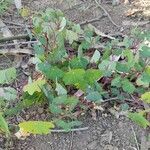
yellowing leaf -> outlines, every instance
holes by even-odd
[[[30,11],[29,8],[21,8],[20,11],[20,15],[23,17],[28,17],[30,15]]]
[[[36,92],[41,92],[41,87],[47,82],[43,79],[39,79],[35,81],[32,81],[34,82],[27,84],[28,85],[24,86],[23,91],[26,92],[27,92],[31,95],[32,95]]]
[[[130,119],[142,127],[145,128],[149,126],[150,126],[150,122],[144,118],[144,116],[139,113],[129,113],[128,116]]]
[[[23,122],[19,124],[20,130],[24,132],[24,133],[39,134],[46,134],[50,133],[51,129],[54,128],[54,124],[50,122],[38,121],[26,121],[28,122]]]
[[[145,92],[147,93],[144,93],[141,97],[142,100],[147,103],[150,104],[150,92]]]

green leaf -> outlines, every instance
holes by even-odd
[[[73,69],[68,72],[66,73],[65,74],[63,78],[63,80],[65,84],[66,85],[74,85],[78,88],[85,89],[86,87],[86,82],[84,78],[85,72],[85,70],[83,69]]]
[[[35,134],[46,134],[50,133],[51,129],[54,128],[54,124],[51,122],[37,121],[26,121],[28,122],[23,122],[19,124],[20,129],[28,133]]]
[[[67,95],[67,91],[66,90],[62,85],[57,82],[56,83],[56,89],[55,90],[57,91],[57,95]]]
[[[144,82],[150,83],[150,66],[147,66],[144,71],[141,78],[143,79],[140,79]]]
[[[123,54],[124,54],[125,57],[127,57],[128,61],[127,63],[130,68],[134,66],[135,62],[134,55],[133,57],[133,52],[130,50],[125,50]]]
[[[67,23],[67,22],[65,18],[66,17],[63,17],[60,24],[60,28],[59,31],[62,31],[65,27]]]
[[[62,120],[58,120],[56,123],[57,126],[62,128],[67,132],[69,132],[71,129],[72,128],[76,126],[80,126],[82,123],[82,122],[75,120],[77,121],[66,122]]]
[[[123,43],[126,48],[130,48],[128,47],[132,46],[133,40],[131,38],[127,37],[126,37],[123,39]]]
[[[84,78],[89,85],[93,85],[95,82],[96,81],[100,79],[100,77],[101,79],[103,75],[102,71],[101,71],[97,69],[88,69],[85,73],[85,74]]]
[[[146,83],[150,83],[150,74],[145,71],[144,71],[141,76],[141,81]]]
[[[32,95],[36,92],[41,92],[41,89],[44,84],[46,84],[46,81],[43,79],[39,79],[35,81],[33,81],[33,82],[28,84],[24,86],[23,91],[26,92],[27,92],[31,95]]]
[[[150,126],[150,122],[143,117],[144,116],[139,113],[129,113],[128,116],[130,119],[142,127],[145,128],[149,126]]]
[[[136,84],[139,86],[143,86],[144,88],[148,88],[149,86],[149,82],[145,81],[142,81],[142,77],[138,77],[136,81]]]
[[[99,51],[97,50],[96,49],[90,61],[92,63],[97,63],[99,60],[101,55]]]
[[[4,84],[12,82],[16,77],[16,70],[13,66],[12,68],[9,68],[4,70],[0,70],[0,84]]]
[[[8,87],[3,87],[5,88],[0,88],[0,97],[6,100],[15,100],[17,97],[17,92],[14,88]]]
[[[47,84],[43,86],[42,89],[43,92],[49,103],[51,103],[54,98],[54,96],[50,86]]]
[[[62,96],[55,97],[53,100],[53,104],[57,105],[60,104],[64,104],[67,99],[67,95],[60,95]]]
[[[77,33],[79,34],[83,34],[84,33],[82,29],[81,28],[80,24],[75,24],[72,26],[72,30]]]
[[[67,30],[66,33],[66,40],[70,41],[69,42],[69,44],[71,44],[75,41],[78,41],[78,34],[70,30]]]
[[[40,63],[38,66],[39,70],[42,71],[42,72],[47,78],[51,80],[56,81],[57,78],[58,80],[62,78],[64,74],[64,72],[56,66],[52,67],[50,64],[46,63]]]
[[[0,132],[3,132],[7,134],[8,136],[10,133],[7,122],[6,122],[1,113],[0,114]]]
[[[83,122],[79,121],[75,120],[77,121],[72,121],[68,123],[71,128],[77,126],[81,126],[83,124],[81,123]]]
[[[59,108],[57,108],[53,106],[51,107],[55,108],[53,110],[55,109],[56,111],[60,111],[59,107],[60,109],[60,105],[62,105],[67,106],[68,110],[68,111],[72,111],[78,103],[79,101],[77,98],[73,97],[67,97],[67,95],[62,95],[64,96],[60,96],[55,98],[54,99],[52,103],[52,105],[54,105],[58,107]]]
[[[103,101],[102,98],[101,94],[99,92],[95,91],[90,93],[86,96],[86,98],[87,100],[95,102],[102,102]]]
[[[51,112],[51,113],[55,114],[59,114],[62,113],[62,109],[56,105],[54,104],[50,104],[49,108]]]
[[[128,64],[122,63],[117,62],[116,70],[119,72],[128,73],[130,70],[130,66],[129,68]]]
[[[69,106],[68,111],[70,111],[71,112],[77,105],[79,101],[77,98],[73,97],[68,97],[64,103],[65,105]]]
[[[125,93],[126,92],[128,93],[131,94],[135,91],[135,87],[128,79],[124,79],[121,83],[122,83],[122,87]]]
[[[34,49],[37,56],[38,54],[38,57],[42,57],[40,58],[44,57],[44,47],[43,49],[42,45],[40,45],[36,44],[35,46],[34,44]]]
[[[150,58],[150,47],[146,46],[143,46],[141,52],[140,50],[140,55],[143,57]]]
[[[70,67],[73,69],[83,69],[81,68],[85,69],[86,68],[88,64],[88,60],[84,58],[73,58],[70,62]]]
[[[47,73],[47,77],[52,80],[54,80],[58,79],[58,80],[63,77],[64,73],[62,70],[55,66],[56,67],[51,67],[51,68]]]
[[[121,111],[126,111],[130,108],[128,104],[126,103],[124,104],[122,104],[121,107]]]
[[[150,92],[145,92],[147,93],[144,93],[141,97],[142,100],[146,103],[150,104]]]
[[[99,65],[100,66],[98,66],[101,71],[103,71],[103,75],[106,76],[110,76],[112,73],[116,68],[116,62],[107,60],[103,60]]]
[[[120,86],[121,88],[121,77],[119,76],[115,78],[111,81],[111,86],[114,86],[119,88]]]

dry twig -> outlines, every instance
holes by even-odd
[[[74,132],[70,132],[72,133],[71,139],[70,148],[68,149],[72,150],[73,146],[73,144]]]
[[[19,49],[13,48],[15,49],[2,49],[0,50],[0,54],[4,54],[2,55],[6,54],[10,54],[15,55],[20,53],[21,54],[25,54],[34,55],[33,51],[30,49],[21,49],[17,48]]]
[[[105,8],[101,5],[99,3],[97,0],[95,0],[95,2],[98,6],[101,10],[102,9],[112,23],[112,24],[118,28],[121,27],[115,23],[112,19],[110,15]]]
[[[136,142],[137,150],[140,150],[138,142],[135,131],[134,130],[133,126],[131,126],[131,130],[132,129],[135,141]]]
[[[70,130],[70,132],[83,131],[90,129],[88,127],[84,127],[82,128],[75,128]],[[65,130],[61,129],[63,130],[59,129],[61,130],[57,129],[59,130],[55,129],[50,131],[52,132],[50,133],[65,133],[67,131]]]
[[[106,15],[102,15],[102,16],[89,20],[81,22],[80,24],[81,26],[84,25],[95,22],[99,21],[103,18],[107,16]]]

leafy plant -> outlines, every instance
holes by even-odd
[[[13,88],[9,86],[5,87],[1,87],[0,90],[0,131],[6,134],[6,136],[10,135],[10,133],[7,122],[6,122],[4,117],[3,114],[7,106],[11,101],[16,99],[17,97],[17,91]],[[2,84],[2,85],[11,83],[16,77],[16,69],[14,68],[7,68],[9,69],[0,70],[0,84]]]
[[[64,14],[59,10],[47,9],[46,11],[40,13],[33,18],[34,29],[33,30],[34,36],[38,39],[39,43],[34,46],[37,61],[36,65],[37,71],[43,74],[42,85],[40,80],[30,83],[24,87],[24,91],[31,95],[31,97],[36,93],[42,95],[46,98],[49,105],[49,110],[54,116],[54,122],[57,126],[69,129],[73,127],[73,122],[70,126],[71,121],[78,122],[78,118],[74,114],[79,109],[83,111],[88,109],[88,105],[83,106],[82,99],[73,96],[77,90],[82,90],[84,93],[84,101],[96,104],[100,103],[107,98],[117,97],[121,102],[121,99],[124,104],[126,99],[130,98],[131,93],[140,97],[149,87],[150,80],[149,61],[149,46],[144,42],[149,38],[147,35],[143,38],[143,42],[139,41],[141,46],[135,53],[133,46],[134,39],[125,38],[123,41],[112,40],[111,42],[106,44],[106,46],[102,52],[97,49],[94,50],[92,56],[87,56],[89,49],[95,44],[100,43],[100,37],[96,35],[93,29],[89,26],[81,29],[80,25],[74,23],[65,18]],[[136,114],[130,115],[130,118],[137,118]],[[147,93],[143,98],[147,102]],[[72,48],[73,54],[69,53]],[[146,125],[142,124],[145,128],[148,123]],[[113,60],[113,58],[117,58],[117,60]],[[40,85],[36,83],[40,81]],[[95,67],[92,67],[93,63]],[[139,116],[137,117],[141,118],[143,117]]]
[[[60,10],[46,9],[46,11],[38,13],[33,18],[33,33],[38,42],[34,47],[35,53],[35,64],[36,72],[40,73],[41,77],[32,80],[34,81],[29,80],[28,84],[24,86],[20,102],[13,108],[9,109],[1,109],[4,115],[8,116],[17,113],[25,107],[30,107],[37,104],[47,104],[47,111],[52,115],[52,120],[47,122],[43,121],[32,121],[24,122],[19,124],[20,130],[26,133],[39,134],[48,134],[54,126],[65,129],[66,131],[70,131],[73,127],[82,125],[77,115],[88,110],[86,109],[93,109],[95,105],[99,105],[101,102],[105,102],[106,99],[112,99],[116,98],[124,110],[130,106],[126,104],[126,100],[135,96],[142,99],[144,102],[149,103],[150,66],[149,51],[149,46],[146,42],[150,39],[149,34],[141,32],[137,37],[136,41],[138,44],[139,49],[134,44],[135,37],[125,38],[121,41],[117,40],[113,40],[105,44],[104,50],[92,48],[102,41],[102,37],[97,36],[97,35],[91,26],[88,26],[83,29],[79,25],[72,22],[65,18],[64,14]],[[150,125],[146,117],[148,110],[142,110],[139,112],[129,113],[129,118],[145,128]],[[16,71],[13,67],[5,70],[0,71],[0,83],[4,84],[12,82],[16,76]],[[3,94],[1,96],[3,100],[0,104],[1,108],[5,108],[5,102],[16,98],[16,91],[7,87],[0,89],[3,93],[7,93],[7,95]],[[2,130],[7,133],[7,126],[2,117],[3,126]],[[82,96],[76,96],[77,91],[82,91]]]
[[[145,118],[142,114],[138,113],[129,113],[128,116],[131,120],[135,122],[142,127],[145,128],[149,126],[150,126],[150,122],[146,119]]]
[[[8,8],[12,1],[10,0],[3,0],[1,1],[0,2],[0,15],[4,13]]]
[[[1,113],[0,116],[0,134],[1,132],[6,134],[6,136],[10,135],[10,130],[9,132],[8,124],[7,123]]]
[[[136,122],[136,123],[144,128],[149,127],[150,126],[150,122],[147,118],[146,115],[150,113],[150,109],[145,109],[147,110],[140,111],[137,113],[138,112],[133,113],[129,113],[128,116],[132,121]],[[141,98],[143,102],[149,104],[150,102],[150,92],[145,92],[147,93],[142,94]]]
[[[16,69],[12,67],[13,68],[3,69],[5,70],[0,70],[0,78],[1,76],[0,80],[0,84],[4,84],[9,83],[15,79],[16,77]]]

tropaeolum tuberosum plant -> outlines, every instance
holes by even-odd
[[[149,103],[150,91],[149,87],[150,83],[150,34],[146,32],[135,33],[139,36],[129,38],[125,38],[121,41],[117,40],[113,40],[110,42],[105,43],[105,49],[94,49],[94,45],[101,43],[101,37],[97,36],[92,27],[88,26],[83,29],[81,29],[80,25],[72,22],[65,18],[64,14],[59,10],[47,9],[46,11],[40,13],[33,18],[33,27],[34,25],[33,33],[39,44],[34,45],[35,55],[34,62],[36,67],[36,71],[40,73],[37,79],[30,79],[28,84],[24,86],[23,91],[24,92],[22,98],[25,104],[20,108],[31,106],[34,104],[45,103],[48,105],[47,109],[52,116],[52,120],[43,122],[33,121],[23,122],[19,124],[20,129],[23,133],[44,134],[49,133],[51,129],[55,126],[65,129],[67,131],[76,126],[80,126],[82,124],[78,119],[79,115],[86,110],[91,109],[96,105],[99,105],[107,99],[115,98],[118,103],[123,104],[132,97],[143,100],[145,103]],[[150,111],[144,109],[139,112],[130,112],[129,117],[145,128],[150,126],[150,122],[147,120],[146,115]],[[83,93],[82,96],[76,96],[79,91]],[[11,114],[9,110],[6,114]]]

